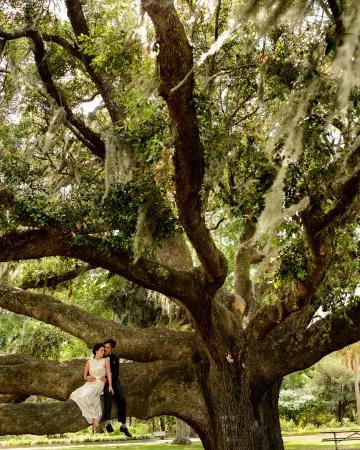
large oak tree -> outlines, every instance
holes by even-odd
[[[3,262],[52,257],[70,258],[88,264],[20,287],[3,284],[0,289],[0,307],[53,325],[83,340],[89,346],[110,336],[117,340],[119,356],[129,360],[122,372],[131,415],[141,418],[167,414],[183,419],[196,430],[207,450],[283,449],[277,407],[280,384],[285,375],[310,366],[325,355],[360,339],[360,310],[355,293],[358,272],[359,140],[359,3],[355,0],[279,1],[219,1],[208,5],[192,1],[142,0],[138,23],[130,2],[68,0],[55,2],[8,0],[0,13],[1,90],[0,193],[1,214],[0,257]],[[57,362],[11,354],[0,357],[0,395],[0,434],[49,433],[79,430],[87,425],[68,394],[81,383],[82,361]],[[91,314],[41,290],[99,267],[168,298],[184,310],[192,327],[188,332],[167,328],[134,328]],[[22,403],[32,393],[62,401],[35,405]]]

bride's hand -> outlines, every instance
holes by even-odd
[[[113,386],[109,386],[109,392],[113,395],[114,395],[114,391],[112,387]]]

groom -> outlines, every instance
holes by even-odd
[[[124,433],[128,437],[132,437],[126,425],[126,402],[122,387],[119,378],[119,368],[120,364],[119,357],[113,354],[112,352],[116,345],[116,341],[109,339],[104,342],[104,357],[110,358],[110,365],[112,377],[112,384],[114,392],[113,396],[109,391],[109,384],[106,382],[104,389],[104,409],[103,420],[105,420],[105,427],[108,432],[113,432],[114,430],[111,424],[111,410],[113,397],[115,399],[118,411],[118,420],[120,423],[120,431]]]

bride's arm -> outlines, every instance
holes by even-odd
[[[85,381],[87,381],[87,377],[89,373],[89,361],[87,361],[84,369],[84,377]]]
[[[89,361],[87,361],[87,362],[84,369],[84,377],[85,381],[92,382],[93,382],[97,379],[96,378],[90,375],[89,376],[89,372],[90,366]]]
[[[110,360],[108,359],[106,359],[105,364],[106,372],[109,385],[109,392],[113,393],[112,382],[112,376],[110,366]]]

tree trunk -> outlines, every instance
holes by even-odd
[[[176,434],[175,438],[172,442],[172,444],[176,444],[180,445],[191,444],[190,435],[190,426],[185,422],[177,418],[176,419]]]
[[[229,367],[212,380],[205,398],[211,395],[211,400],[208,404],[210,421],[208,430],[205,435],[201,430],[197,431],[206,450],[283,450],[283,446],[278,411],[278,399],[281,380],[268,385],[264,389],[264,384],[255,386],[249,374],[233,367]],[[227,366],[236,365],[232,363]],[[210,379],[214,378],[210,375]]]
[[[355,386],[355,393],[357,412],[357,422],[360,423],[360,397],[359,380],[360,382],[359,375],[359,366],[358,361],[357,364],[355,366],[355,378],[354,382]]]
[[[165,421],[163,417],[160,417],[160,430],[162,431],[166,431],[165,426]]]
[[[339,400],[338,405],[338,420],[341,424],[342,420],[342,402],[343,401]]]

